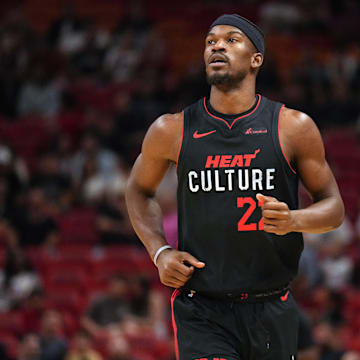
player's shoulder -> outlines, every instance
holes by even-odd
[[[299,151],[312,148],[316,146],[322,147],[322,141],[320,133],[318,128],[316,124],[312,118],[307,114],[301,111],[290,108],[284,107],[283,108],[280,114],[280,130],[286,142],[291,145],[291,148],[293,148],[295,153]]]
[[[316,132],[317,134],[318,130],[317,127],[313,119],[307,114],[301,111],[290,108],[284,106],[280,114],[281,126],[288,135],[292,134],[297,137],[304,135],[311,135],[311,133]]]
[[[284,106],[281,112],[281,118],[285,120],[285,121],[289,123],[289,125],[299,128],[310,126],[315,124],[312,118],[307,114],[301,111],[290,108]]]
[[[162,141],[164,138],[173,138],[179,135],[181,135],[183,123],[183,113],[176,113],[172,114],[168,113],[160,116],[152,123],[148,131],[147,137],[148,136],[154,137]]]
[[[147,132],[143,143],[142,150],[143,153],[152,153],[152,154],[162,158],[168,158],[172,160],[176,158],[176,152],[181,141],[183,124],[183,113],[175,113],[173,114],[164,114],[160,116],[152,123]]]
[[[183,118],[183,112],[179,112],[181,113],[167,113],[160,116],[152,123],[151,128],[152,128],[157,131],[161,132],[165,132],[165,133],[172,130],[177,127],[182,126]]]

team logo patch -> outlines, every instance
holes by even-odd
[[[269,131],[265,128],[260,128],[256,129],[252,128],[250,128],[245,131],[245,135],[254,135],[265,134]]]

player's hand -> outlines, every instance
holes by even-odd
[[[288,206],[285,202],[281,202],[274,197],[266,196],[258,193],[256,196],[257,200],[261,203],[263,219],[264,223],[264,231],[271,233],[274,233],[278,235],[284,235],[292,231],[294,227],[294,221],[292,213]]]
[[[205,267],[205,263],[200,261],[190,254],[186,252],[175,250],[177,249],[165,249],[159,256],[157,260],[157,265],[161,282],[165,285],[176,288],[183,286],[190,278],[194,272],[195,268],[201,268]]]

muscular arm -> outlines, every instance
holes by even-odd
[[[285,203],[278,202],[276,199],[259,195],[259,199],[264,202],[263,209],[264,221],[265,225],[264,230],[269,232],[273,232],[281,235],[291,231],[315,233],[323,233],[337,228],[342,222],[344,215],[344,206],[333,174],[325,158],[325,153],[323,143],[318,129],[312,119],[304,113],[290,109],[283,108],[280,118],[280,140],[282,144],[285,156],[296,166],[300,179],[312,198],[313,202],[308,208],[290,211]]]
[[[155,192],[171,163],[177,161],[177,155],[181,144],[182,122],[182,114],[175,114],[173,115],[165,115],[157,119],[148,130],[144,140],[141,153],[135,163],[130,175],[126,191],[126,201],[130,219],[135,230],[140,239],[143,243],[152,259],[159,248],[167,243],[164,234],[162,222],[162,215],[160,207],[155,197]],[[189,278],[194,270],[193,266],[198,267],[202,267],[205,265],[187,253],[174,250],[165,250],[159,255],[157,263],[161,281],[166,285],[177,287],[182,286]],[[192,266],[185,266],[186,263]]]
[[[311,196],[313,201],[311,205],[304,209],[294,211],[295,231],[304,232],[320,233],[332,230],[338,227],[342,223],[344,215],[344,206],[333,174],[325,158],[325,152],[323,143],[318,129],[312,119],[305,114],[294,110],[285,109],[283,116],[284,123],[287,121],[291,122],[289,138],[291,142],[292,153],[290,155],[296,165],[301,181]]]
[[[126,191],[126,201],[129,215],[135,231],[145,246],[152,259],[157,249],[167,243],[165,239],[162,222],[162,215],[160,207],[154,195],[156,190],[169,167],[172,161],[176,161],[176,157],[175,153],[176,149],[180,145],[176,135],[178,132],[178,119],[177,115],[164,115],[155,121],[149,129],[145,137],[142,147],[142,151],[135,163],[131,172]]]

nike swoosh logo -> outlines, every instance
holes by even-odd
[[[193,138],[197,139],[200,138],[204,137],[217,131],[215,130],[214,130],[204,133],[199,134],[197,130],[196,130],[193,135]]]
[[[289,289],[286,293],[285,295],[284,293],[284,295],[280,297],[283,302],[285,302],[287,300],[289,293]]]

